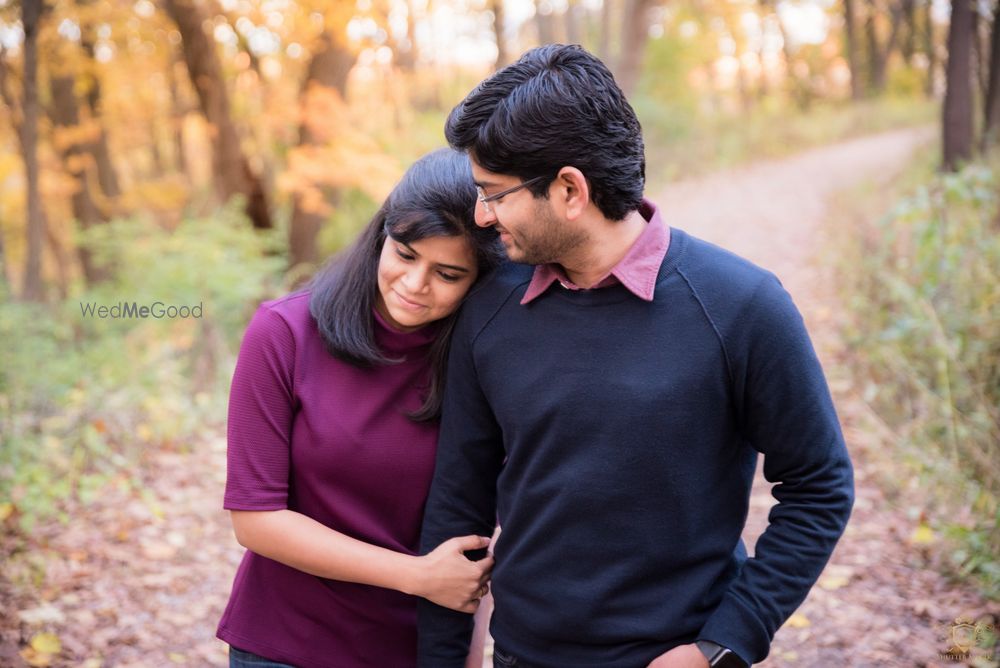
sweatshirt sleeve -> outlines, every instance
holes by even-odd
[[[764,455],[764,477],[775,485],[772,491],[777,503],[770,512],[768,527],[755,544],[754,557],[746,561],[741,572],[699,634],[699,639],[710,640],[729,648],[751,664],[765,659],[774,634],[805,598],[822,571],[846,525],[853,503],[853,471],[827,384],[799,312],[776,278],[767,276],[731,328],[727,343],[735,392],[746,441]]]
[[[230,391],[227,434],[227,477],[224,506],[228,510],[277,510],[287,508],[291,428],[294,415],[294,398],[293,375],[295,343],[288,323],[265,304],[258,309],[247,328],[240,349]]]
[[[421,540],[421,554],[427,554],[447,539],[464,535],[491,536],[496,523],[496,482],[504,457],[502,434],[479,382],[472,353],[473,338],[468,317],[464,313],[459,320],[451,344],[435,472],[426,507]],[[418,666],[425,668],[463,668],[469,649],[473,620],[473,615],[452,611],[421,598],[418,603]]]

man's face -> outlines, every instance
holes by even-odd
[[[549,199],[541,197],[535,198],[527,187],[490,202],[486,207],[482,202],[476,202],[475,221],[480,227],[496,227],[510,260],[520,263],[532,264],[561,263],[567,255],[587,241],[588,236],[583,229],[559,216]],[[519,185],[522,181],[516,176],[498,174],[486,170],[471,160],[474,181],[483,191],[486,197]]]

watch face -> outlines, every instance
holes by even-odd
[[[711,666],[714,668],[747,668],[747,665],[733,651],[724,648],[719,654],[715,656],[711,662]]]

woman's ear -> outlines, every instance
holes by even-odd
[[[553,184],[553,188],[550,193],[555,205],[562,210],[563,215],[570,220],[574,220],[582,216],[590,203],[589,190],[589,184],[581,171],[575,167],[567,166],[560,169]]]

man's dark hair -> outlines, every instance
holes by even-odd
[[[597,58],[578,45],[551,44],[527,51],[519,60],[486,79],[452,110],[444,130],[451,147],[468,152],[479,165],[492,172],[517,176],[524,180],[545,175],[552,178],[529,187],[536,197],[546,193],[551,180],[564,165],[578,168],[587,179],[592,200],[607,219],[620,220],[639,207],[644,189],[645,171],[644,147],[639,121],[607,67]]]
[[[402,361],[385,356],[376,343],[374,311],[379,295],[377,272],[382,248],[387,236],[406,244],[430,237],[447,236],[464,236],[469,240],[475,254],[480,280],[505,258],[496,230],[480,228],[474,222],[476,195],[468,159],[465,155],[450,149],[440,149],[421,158],[409,168],[354,244],[341,254],[333,258],[311,283],[310,310],[328,351],[337,358],[363,368],[391,364]],[[426,399],[422,407],[410,417],[417,421],[436,420],[440,415],[446,361],[457,310],[441,322],[431,349],[431,378]]]

